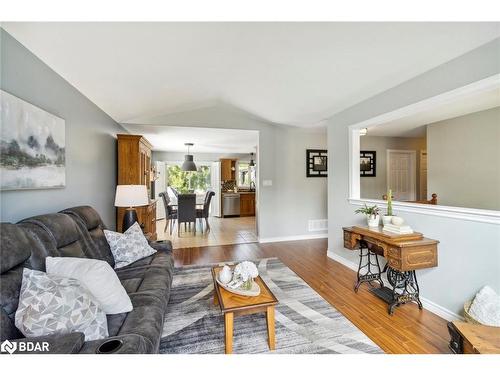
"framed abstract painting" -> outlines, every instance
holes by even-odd
[[[58,117],[4,91],[0,90],[0,115],[2,125],[0,133],[0,190],[36,189],[61,188],[65,186],[65,169],[66,165],[65,150],[65,121]]]

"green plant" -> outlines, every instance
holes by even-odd
[[[379,215],[379,209],[376,205],[369,207],[365,204],[364,207],[355,210],[356,215],[357,214],[359,213],[364,214],[370,217],[377,217],[375,216]]]
[[[386,216],[393,216],[392,207],[392,190],[390,189],[388,190],[387,199],[387,212]]]

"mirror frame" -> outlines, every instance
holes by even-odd
[[[385,200],[360,198],[360,130],[372,127],[420,113],[469,96],[497,88],[500,89],[500,73],[492,76],[464,86],[383,114],[361,122],[353,124],[348,127],[349,155],[349,196],[348,200],[352,205],[361,206],[365,204],[375,204],[383,208],[388,207]],[[488,223],[500,225],[500,211],[483,209],[450,206],[434,205],[393,201],[393,208],[401,212],[409,212]]]

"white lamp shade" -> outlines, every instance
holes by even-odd
[[[144,206],[149,204],[147,189],[145,185],[117,185],[116,189],[115,202],[115,207],[133,207]]]

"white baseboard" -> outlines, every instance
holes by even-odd
[[[321,233],[319,234],[310,234],[302,235],[290,236],[278,237],[260,238],[259,241],[261,243],[280,242],[287,241],[291,241],[306,240],[315,239],[328,238],[328,233]]]
[[[463,320],[463,317],[453,312],[422,296],[419,296],[425,308],[430,311],[444,319],[448,321],[459,320]],[[339,255],[328,249],[327,254],[330,258],[357,272],[358,264],[347,259]]]

